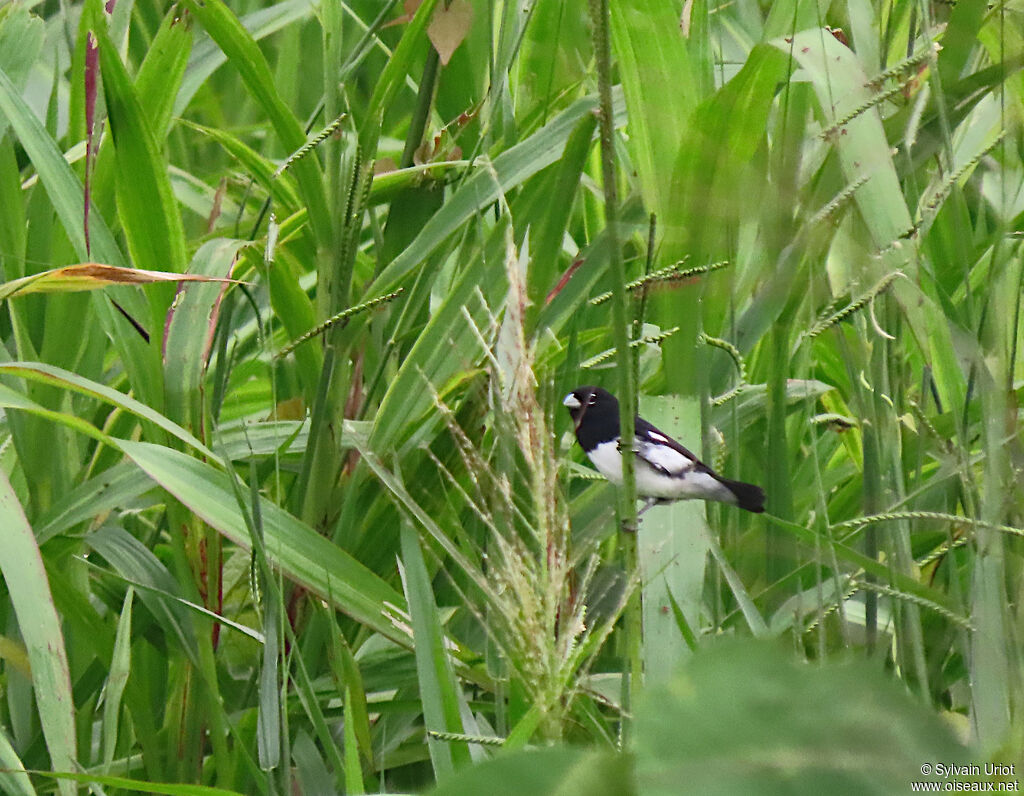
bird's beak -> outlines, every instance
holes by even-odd
[[[578,429],[582,420],[584,412],[584,404],[577,398],[575,394],[571,393],[564,397],[563,404],[570,409],[570,414],[573,420],[574,429]]]

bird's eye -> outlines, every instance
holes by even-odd
[[[597,400],[597,395],[595,394],[591,394],[588,400],[588,405],[592,405],[596,404]]]

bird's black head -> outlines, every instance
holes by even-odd
[[[619,407],[617,399],[609,392],[599,386],[583,386],[577,388],[567,395],[563,401],[572,417],[578,441],[588,451],[593,445],[616,438],[619,433]]]

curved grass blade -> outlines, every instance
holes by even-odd
[[[33,773],[56,779],[63,792],[74,793],[78,792],[71,783],[79,783],[83,785],[99,785],[157,796],[245,796],[239,792],[211,786],[145,781],[125,777],[86,773],[79,773],[48,771],[49,772],[33,771]],[[64,784],[72,787],[69,791],[63,791]]]
[[[99,399],[121,408],[167,432],[209,458],[216,459],[215,454],[189,432],[163,415],[131,397],[106,386],[63,369],[39,362],[10,362],[0,364],[0,374],[6,374],[28,379],[70,390]],[[67,416],[71,420],[78,420],[76,428],[103,441],[108,438],[85,421]],[[7,392],[19,395],[12,390],[0,392],[1,397]],[[26,405],[20,405],[16,408],[32,409]],[[32,403],[21,396],[22,403]]]
[[[37,792],[24,770],[24,766],[7,736],[6,731],[0,729],[0,787],[3,791],[11,796],[36,796]]]
[[[52,597],[42,558],[31,528],[15,493],[5,473],[0,472],[0,570],[4,578],[31,664],[33,689],[38,707],[38,716],[53,768],[69,770],[76,766],[76,741],[74,715],[75,702],[71,690],[70,673],[60,621]],[[75,788],[71,783],[60,783],[60,791],[67,796],[74,796]]]
[[[409,645],[409,636],[391,619],[394,609],[404,610],[405,600],[397,591],[343,550],[319,535],[310,527],[268,500],[261,499],[261,511],[268,559],[290,579],[313,592],[362,624],[403,645]],[[118,440],[117,444],[140,468],[209,525],[235,543],[247,549],[252,549],[252,541],[227,475],[208,464],[174,450],[150,443]]]

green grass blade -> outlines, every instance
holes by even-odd
[[[256,10],[240,18],[239,23],[255,42],[261,41],[286,26],[303,20],[314,14],[319,4],[318,0],[286,0],[272,6]],[[190,57],[182,84],[174,101],[173,114],[181,117],[196,94],[216,71],[229,60],[213,39],[206,39],[197,43]]]
[[[157,141],[162,141],[166,138],[173,114],[173,107],[189,62],[193,38],[191,21],[180,16],[180,10],[175,6],[168,12],[155,36],[139,69],[135,82],[135,92],[139,99],[142,110]]]
[[[729,563],[717,541],[709,538],[709,549],[727,582],[741,610],[751,632],[755,638],[768,638],[771,634],[768,626],[739,576]]]
[[[464,733],[460,713],[458,688],[445,645],[445,635],[439,619],[434,595],[417,535],[409,521],[402,523],[401,538],[404,588],[411,615],[421,701],[423,705],[425,727],[428,731]],[[428,743],[435,776],[439,779],[469,762],[469,751],[465,743],[441,741],[428,736]]]
[[[164,359],[166,404],[164,409],[170,417],[199,432],[203,428],[201,392],[221,303],[225,293],[226,284],[213,282],[193,285],[179,293],[169,314],[165,327]],[[238,252],[245,242],[236,240],[215,239],[205,243],[196,253],[189,266],[189,274],[221,278],[230,276]]]
[[[301,202],[293,179],[290,174],[283,174],[275,177],[276,165],[246,144],[230,132],[189,122],[183,122],[186,126],[199,132],[222,146],[253,178],[257,183],[269,193],[274,200],[278,217],[299,209]]]
[[[53,769],[70,770],[76,766],[76,743],[74,713],[75,701],[71,692],[70,672],[60,620],[53,602],[42,558],[31,528],[6,474],[0,472],[0,566],[27,650],[32,672],[32,682],[39,713],[39,719]],[[71,783],[60,783],[60,792],[66,796],[73,796],[75,789]]]
[[[43,45],[45,33],[43,20],[31,14],[27,6],[9,4],[0,13],[0,67],[19,90],[23,88],[33,65],[36,61]],[[0,121],[0,140],[4,137],[7,125],[5,121]]]
[[[130,462],[122,462],[81,483],[70,492],[59,497],[44,515],[37,518],[35,524],[37,541],[41,545],[55,536],[67,531],[77,524],[90,520],[102,513],[125,506],[131,502],[138,506],[144,505],[140,500],[148,490],[153,489],[154,504],[157,498],[150,479]]]
[[[104,91],[116,156],[118,211],[135,267],[184,273],[187,263],[184,229],[177,202],[172,192],[166,164],[159,145],[133,85],[102,22],[93,26],[99,49]]]
[[[176,639],[183,654],[195,665],[199,664],[196,648],[197,642],[192,618],[182,603],[181,591],[175,578],[154,553],[124,529],[116,527],[103,527],[85,537],[89,546],[102,556],[121,577],[138,588],[142,602],[153,616],[157,617],[162,630]]]
[[[696,501],[654,508],[644,515],[639,534],[639,560],[643,574],[642,601],[644,634],[645,682],[653,683],[666,681],[690,654],[686,639],[673,630],[677,622],[670,608],[677,606],[692,627],[698,627],[702,609],[706,563],[711,531],[704,516],[704,507]],[[641,415],[658,427],[677,435],[676,428],[700,428],[699,407],[692,403],[685,405],[691,416],[681,415],[679,400],[669,396],[642,396]]]
[[[171,782],[156,782],[122,777],[88,773],[46,772],[48,776],[57,779],[59,787],[70,786],[69,793],[77,793],[72,783],[103,786],[159,796],[244,796],[244,794],[229,789],[190,784],[178,784]]]
[[[24,766],[10,742],[6,730],[0,729],[0,769],[0,785],[5,793],[15,796],[37,796],[37,792],[33,786],[28,776],[24,771]]]
[[[134,589],[130,586],[126,592],[118,622],[113,655],[105,689],[102,730],[103,734],[103,757],[105,767],[109,770],[115,754],[119,732],[122,699],[131,668],[131,635]]]

